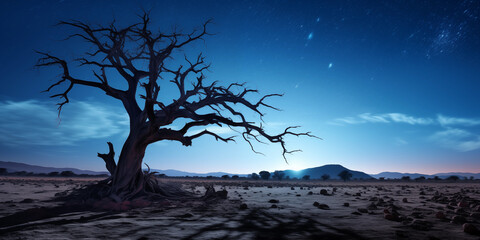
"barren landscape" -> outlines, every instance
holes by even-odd
[[[478,183],[466,181],[454,182],[374,181],[352,182],[330,181],[268,181],[168,178],[159,179],[161,183],[174,184],[199,196],[204,195],[206,185],[213,185],[217,191],[227,190],[227,199],[207,201],[201,200],[182,201],[168,200],[152,202],[140,199],[130,202],[112,203],[103,202],[66,204],[52,200],[67,190],[71,190],[99,180],[94,178],[68,178],[12,177],[0,177],[0,238],[5,239],[71,239],[75,238],[146,239],[396,239],[479,239],[477,228],[480,223],[480,189]]]

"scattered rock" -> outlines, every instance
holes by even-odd
[[[318,208],[324,210],[330,210],[330,207],[326,204],[319,204]]]
[[[478,235],[480,232],[478,228],[474,225],[470,223],[466,223],[461,227],[463,227],[463,231],[466,233],[474,235]]]
[[[462,201],[458,202],[457,206],[461,208],[467,208],[469,207],[469,203],[465,200],[460,200]]]
[[[415,219],[410,226],[415,229],[417,230],[426,231],[430,230],[432,228],[433,224],[429,222],[421,220]]]
[[[358,212],[363,213],[368,213],[368,209],[364,208],[358,208],[358,210],[357,208]]]
[[[384,217],[386,220],[393,221],[400,221],[399,217],[396,215],[389,213],[384,213]]]
[[[462,224],[466,222],[466,218],[460,215],[456,215],[452,217],[451,222],[451,223],[455,223]]]
[[[477,219],[480,219],[480,212],[474,212],[470,214],[470,217]]]
[[[313,195],[313,193],[314,192],[310,191],[306,194],[309,195]]]
[[[272,203],[279,203],[279,200],[273,199],[271,199],[267,202]]]
[[[403,198],[402,201],[404,203],[408,203],[408,199],[407,198]]]
[[[441,219],[445,219],[446,217],[446,216],[443,211],[440,211],[436,213],[435,216],[436,218]]]
[[[320,192],[321,195],[329,195],[326,189],[321,189]]]
[[[27,198],[19,202],[22,203],[32,203],[35,201],[33,199]]]
[[[297,197],[300,197],[302,195],[300,194],[296,194]]]
[[[247,204],[243,203],[242,203],[239,208],[241,209],[239,210],[244,210],[248,208]]]
[[[270,208],[277,208],[279,207],[275,204],[272,204]]]
[[[179,218],[188,218],[193,217],[193,214],[189,213],[185,213],[185,214],[177,216]]]
[[[295,188],[293,187],[291,187],[291,190],[295,190]]]
[[[353,212],[350,214],[357,215],[363,215],[361,213],[356,211],[357,212]]]
[[[344,203],[343,206],[348,207],[351,205],[348,203]]]
[[[376,205],[373,203],[371,203],[368,207],[367,205],[367,209],[370,210],[377,210],[378,209]]]
[[[313,206],[318,207],[320,205],[318,201],[317,203],[316,200],[313,204]]]

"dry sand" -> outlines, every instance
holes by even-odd
[[[93,211],[82,209],[71,209],[60,214],[48,214],[60,204],[49,200],[57,193],[99,180],[78,178],[1,177],[0,182],[0,239],[70,239],[85,238],[98,239],[102,238],[115,239],[479,239],[479,235],[464,233],[463,226],[465,222],[480,228],[480,184],[471,182],[445,183],[423,182],[331,182],[313,181],[301,182],[245,181],[241,180],[233,181],[182,179],[161,179],[160,181],[181,185],[184,189],[202,195],[205,190],[204,183],[214,184],[216,190],[227,189],[228,199],[215,202],[192,201],[188,202],[164,201],[142,208],[137,208],[122,212],[102,211]],[[35,215],[43,216],[45,219],[35,220]],[[326,195],[320,194],[322,189],[326,189]]]

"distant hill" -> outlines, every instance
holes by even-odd
[[[10,162],[0,161],[0,168],[6,168],[9,173],[25,171],[28,172],[32,172],[37,174],[40,173],[61,172],[64,171],[71,171],[76,174],[86,174],[93,175],[110,174],[107,172],[99,172],[87,170],[82,170],[74,168],[63,168],[47,167],[25,164],[24,163]]]
[[[352,179],[371,179],[371,176],[363,172],[351,170],[337,164],[328,164],[330,165],[319,166],[321,167],[309,168],[297,171],[293,170],[285,170],[285,176],[290,176],[290,178],[296,177],[297,178],[301,178],[306,175],[310,175],[310,179],[321,179],[322,175],[326,174],[330,176],[330,179],[340,179],[338,175],[342,171],[346,170],[352,173]]]
[[[468,178],[473,177],[476,179],[480,179],[480,173],[470,173],[458,172],[440,173],[429,175],[430,174],[410,173],[390,172],[382,172],[378,174],[374,174],[370,175],[378,179],[382,177],[386,179],[399,179],[403,177],[404,176],[408,176],[412,179],[414,179],[422,176],[426,178],[434,178],[436,175],[440,178],[446,178],[453,175],[462,178],[466,177]]]

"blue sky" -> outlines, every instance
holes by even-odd
[[[106,141],[114,142],[117,154],[128,132],[128,119],[120,103],[93,89],[78,87],[72,91],[72,102],[65,107],[59,120],[54,101],[43,92],[61,72],[55,68],[36,69],[34,65],[38,57],[33,50],[42,50],[71,61],[90,48],[81,40],[61,41],[71,32],[70,28],[54,26],[58,21],[74,19],[94,24],[109,24],[114,17],[119,26],[133,23],[141,9],[151,9],[151,18],[155,28],[169,33],[175,25],[180,30],[189,31],[211,18],[214,22],[209,30],[216,34],[186,49],[184,53],[191,57],[202,51],[212,65],[206,80],[218,80],[225,85],[234,82],[247,82],[249,87],[258,88],[262,94],[285,93],[284,97],[270,100],[272,104],[282,109],[280,113],[266,108],[265,125],[274,134],[291,125],[301,125],[303,130],[312,132],[324,140],[291,137],[287,139],[289,149],[301,148],[303,152],[288,156],[289,165],[283,160],[280,145],[256,145],[264,155],[254,154],[240,136],[235,143],[216,142],[208,137],[196,140],[190,148],[175,142],[159,142],[148,147],[145,160],[152,168],[203,172],[222,171],[236,173],[248,173],[262,170],[299,169],[333,163],[369,173],[388,171],[431,173],[457,171],[480,172],[480,15],[480,2],[476,1],[139,1],[0,1],[0,29],[2,33],[0,63],[2,71],[0,94],[0,160],[22,162],[47,166],[70,167],[104,171],[103,162],[95,153],[107,151]],[[90,78],[90,71],[79,67],[73,73],[80,77]],[[163,93],[166,100],[175,97],[166,84]],[[212,128],[224,136],[236,134],[227,129]]]

